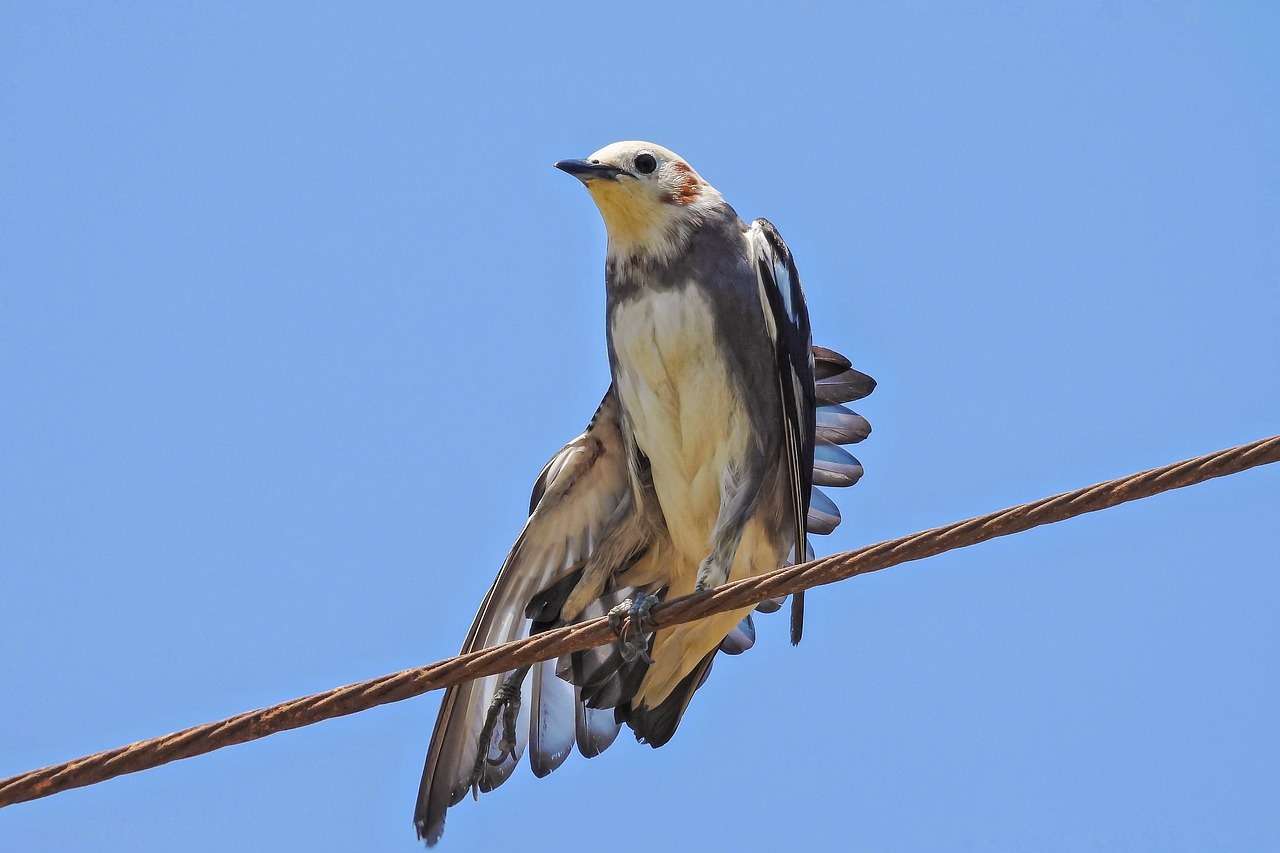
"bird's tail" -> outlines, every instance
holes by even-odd
[[[628,724],[638,740],[655,748],[662,746],[671,739],[694,694],[707,681],[718,650],[714,650],[702,658],[699,662],[656,707],[639,706],[633,707],[631,700],[618,705],[615,711],[617,720]]]

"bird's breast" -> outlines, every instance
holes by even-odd
[[[681,288],[645,291],[616,307],[611,314],[610,333],[616,361],[616,384],[626,417],[640,449],[649,458],[655,490],[674,543],[692,561],[706,555],[720,502],[720,483],[724,470],[741,457],[749,437],[749,424],[723,352],[717,341],[714,314],[703,290],[692,285]]]

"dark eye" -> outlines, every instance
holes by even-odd
[[[656,159],[652,154],[646,153],[641,153],[635,157],[634,163],[635,169],[642,174],[650,174],[656,169],[657,163]]]

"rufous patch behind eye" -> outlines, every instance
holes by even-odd
[[[671,201],[676,204],[687,205],[697,200],[701,194],[700,182],[698,178],[686,164],[677,161],[671,164],[671,169],[676,179],[676,187],[671,196]]]

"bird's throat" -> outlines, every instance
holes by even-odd
[[[674,215],[668,204],[634,188],[615,181],[592,181],[587,187],[603,216],[610,240],[611,251],[630,253],[658,247],[667,238]]]

